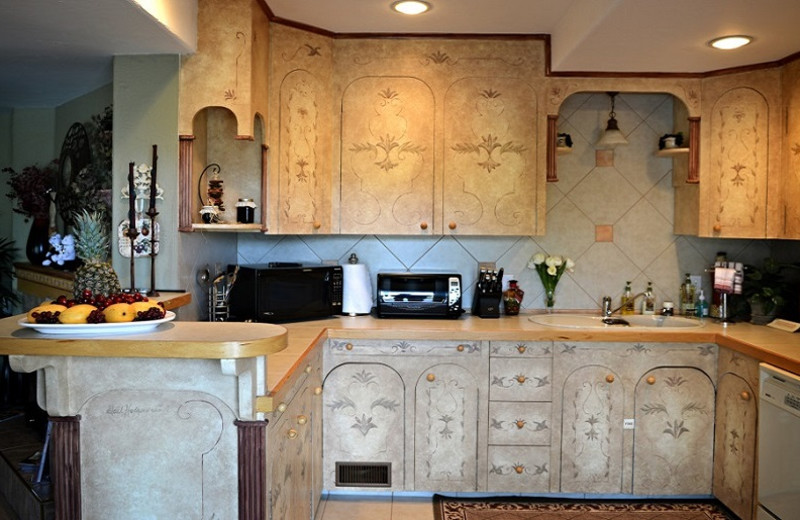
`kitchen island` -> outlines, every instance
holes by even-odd
[[[286,328],[268,324],[177,322],[162,323],[153,330],[129,335],[47,335],[19,325],[22,315],[0,320],[0,354],[8,355],[12,369],[19,372],[37,372],[37,403],[49,414],[51,423],[51,476],[58,518],[260,518],[265,508],[264,483],[266,422],[256,403],[266,392],[266,357],[284,349],[287,343]]]

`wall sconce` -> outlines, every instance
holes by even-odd
[[[619,129],[614,110],[615,104],[615,97],[619,92],[607,92],[611,99],[611,109],[609,115],[609,119],[605,130],[596,144],[596,148],[612,149],[620,145],[627,145],[628,141],[624,135]]]

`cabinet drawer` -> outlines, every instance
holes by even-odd
[[[553,346],[552,342],[548,341],[490,341],[490,357],[512,357],[516,358],[523,357],[552,357]]]
[[[552,397],[552,358],[531,358],[525,359],[503,358],[490,358],[490,384],[489,395],[491,400],[506,401],[550,401]]]
[[[492,401],[489,405],[489,444],[528,445],[548,446],[551,442],[552,404],[545,402],[502,402]]]
[[[424,340],[367,340],[345,339],[330,339],[327,346],[327,354],[332,357],[379,356],[391,355],[400,357],[417,356],[466,356],[481,357],[481,341],[469,341],[449,340],[440,341]]]
[[[488,450],[488,491],[539,493],[550,492],[550,474],[549,470],[550,452],[549,447],[511,446],[490,446]]]

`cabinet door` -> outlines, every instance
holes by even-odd
[[[755,482],[756,424],[757,414],[756,395],[754,390],[745,379],[736,374],[726,373],[721,375],[718,383],[716,407],[716,427],[713,493],[717,498],[743,520],[752,519]]]
[[[800,197],[800,65],[795,61],[785,67],[784,82],[784,96],[787,107],[786,114],[786,135],[783,144],[783,150],[781,174],[781,195],[783,199],[784,225],[782,231],[781,238],[794,239],[800,238],[800,204],[796,204]]]
[[[307,411],[310,405],[309,389],[305,386],[294,397],[270,433],[272,465],[271,484],[271,517],[289,520],[307,520],[311,518],[311,505],[312,501],[311,478],[312,471],[310,466],[311,456],[312,436],[310,418]]]
[[[416,384],[415,399],[415,477],[414,486],[415,490],[444,491],[476,491],[477,485],[478,384],[474,376],[465,368],[451,364],[438,364],[430,367],[422,373]]]
[[[552,362],[550,358],[536,358],[520,359],[491,357],[490,362],[490,400],[522,401],[550,401],[552,397]]]
[[[550,451],[549,447],[529,446],[490,446],[488,452],[488,490],[498,492],[541,493],[549,492],[550,477],[549,473]]]
[[[618,493],[622,491],[623,445],[623,432],[624,388],[622,380],[616,372],[607,367],[594,365],[582,367],[571,373],[564,381],[562,410],[561,473],[560,492],[585,493]]]
[[[406,410],[403,380],[394,369],[380,363],[346,363],[335,368],[326,376],[323,397],[323,418],[325,427],[324,444],[323,480],[326,489],[336,489],[336,462],[391,463],[391,487],[381,489],[404,490],[405,436],[405,414]],[[353,484],[341,487],[349,489],[360,488]]]
[[[768,104],[760,93],[750,88],[734,88],[721,95],[713,105],[711,121],[711,138],[709,154],[710,159],[708,181],[708,189],[703,191],[708,198],[710,226],[715,237],[763,238],[766,234],[768,158],[770,141],[768,136],[769,118]]]
[[[710,377],[702,370],[684,367],[665,367],[648,371],[637,384],[634,396],[634,417],[635,421],[634,440],[633,494],[690,494],[705,495],[711,493],[712,466],[714,431],[714,388]]]

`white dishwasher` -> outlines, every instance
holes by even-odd
[[[762,362],[760,366],[760,389],[758,439],[758,520],[800,520],[800,439],[800,376]]]

